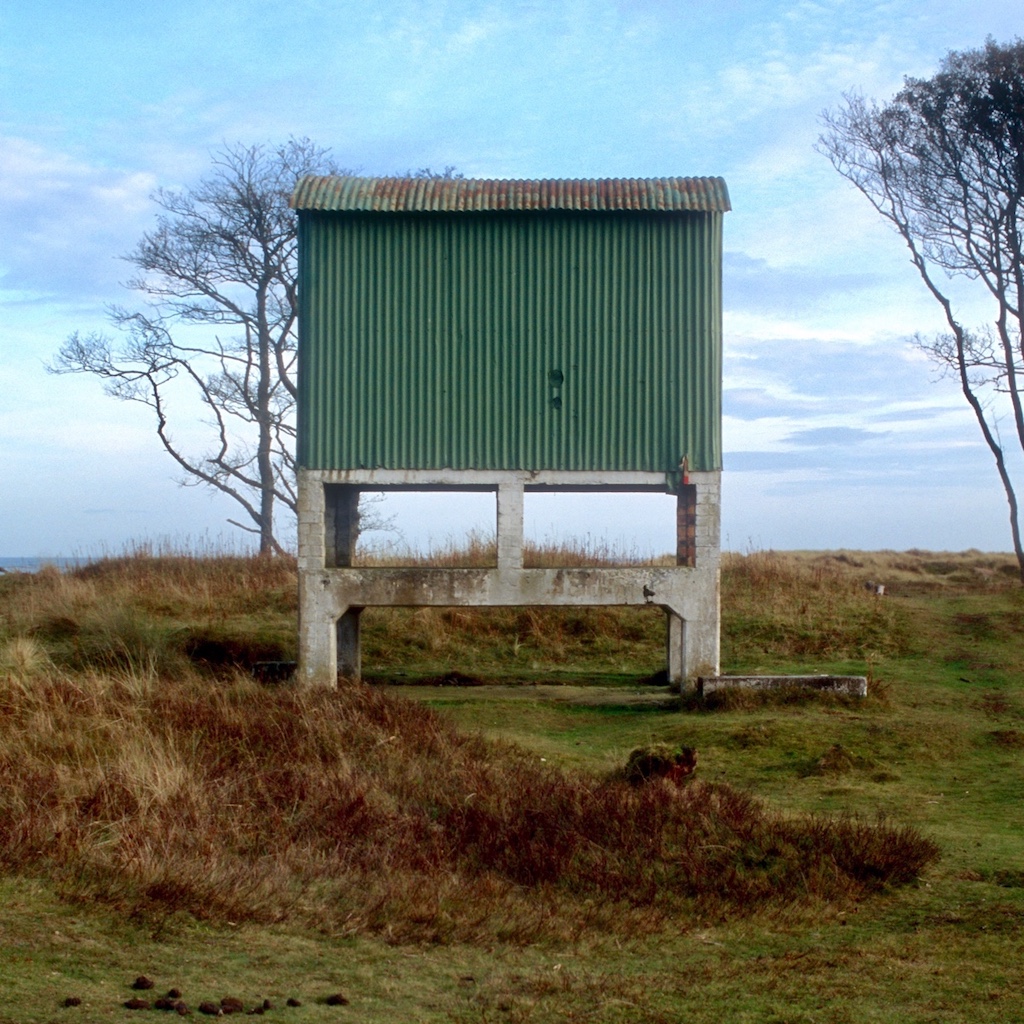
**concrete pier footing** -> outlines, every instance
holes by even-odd
[[[866,676],[817,675],[775,675],[699,677],[697,681],[697,694],[702,697],[708,697],[717,692],[731,690],[774,691],[791,689],[833,693],[866,698],[868,690],[868,681]]]
[[[684,483],[674,483],[663,474],[644,472],[600,473],[425,470],[299,470],[299,584],[300,590],[299,683],[309,686],[335,686],[339,677],[359,679],[361,671],[359,620],[363,608],[385,606],[440,607],[657,605],[666,612],[666,662],[669,681],[677,683],[719,673],[720,571],[720,472],[693,472]],[[524,492],[551,491],[675,492],[677,496],[677,565],[652,567],[526,568],[523,564],[523,522]],[[367,567],[353,566],[358,530],[358,502],[361,491],[402,490],[490,490],[496,493],[497,561],[489,568]]]

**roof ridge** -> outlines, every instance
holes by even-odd
[[[297,183],[290,204],[297,210],[364,212],[479,212],[509,210],[650,211],[672,212],[677,211],[727,212],[732,209],[726,184],[722,177],[687,177],[564,179],[417,178],[326,175],[302,177]]]

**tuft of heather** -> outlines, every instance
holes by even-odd
[[[213,921],[294,921],[337,932],[375,932],[392,939],[441,941],[490,937],[514,941],[663,926],[668,919],[709,920],[792,901],[852,899],[915,878],[939,853],[917,830],[879,822],[777,814],[753,798],[726,786],[691,782],[683,788],[658,778],[641,785],[555,769],[518,748],[467,735],[425,708],[360,685],[324,693],[261,687],[240,677],[216,684],[193,675],[174,681],[125,671],[68,674],[41,663],[30,673],[0,672],[0,860],[7,872],[47,875],[71,898],[99,899],[128,914],[161,917],[180,912]]]

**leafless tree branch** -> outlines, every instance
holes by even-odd
[[[1024,560],[1016,492],[997,421],[1004,412],[1014,424],[1014,443],[1024,452],[1024,401],[1020,391],[1024,364],[1024,241],[1024,41],[1001,46],[990,39],[982,49],[949,53],[932,79],[905,79],[904,88],[883,107],[848,94],[843,107],[824,114],[819,149],[899,233],[926,288],[941,307],[949,331],[931,339],[915,338],[915,342],[945,371],[956,376],[995,463],[1006,497],[1014,548],[1024,583]],[[962,324],[939,274],[979,281],[992,305],[992,322],[972,332]]]
[[[231,497],[247,515],[247,522],[228,521],[258,536],[261,554],[284,550],[276,531],[278,504],[295,513],[294,407],[296,396],[296,222],[287,200],[301,175],[339,173],[328,152],[306,139],[293,139],[278,147],[232,145],[215,154],[211,172],[192,189],[160,189],[152,196],[160,210],[156,224],[124,258],[136,270],[126,286],[139,293],[144,304],[135,310],[113,305],[107,312],[118,337],[75,333],[66,340],[49,367],[55,373],[92,373],[100,378],[108,395],[151,408],[159,442],[183,473],[183,483],[203,483]],[[194,452],[175,437],[170,423],[193,423],[199,418],[210,428],[206,451]]]

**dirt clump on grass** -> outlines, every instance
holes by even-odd
[[[991,740],[998,746],[1010,749],[1019,749],[1024,748],[1024,733],[1018,730],[1012,729],[1005,729],[995,730],[989,733]]]
[[[672,747],[666,744],[656,744],[649,746],[636,748],[628,756],[624,771],[625,779],[636,787],[662,778],[679,786],[690,779],[697,767],[697,752],[691,747]]]

